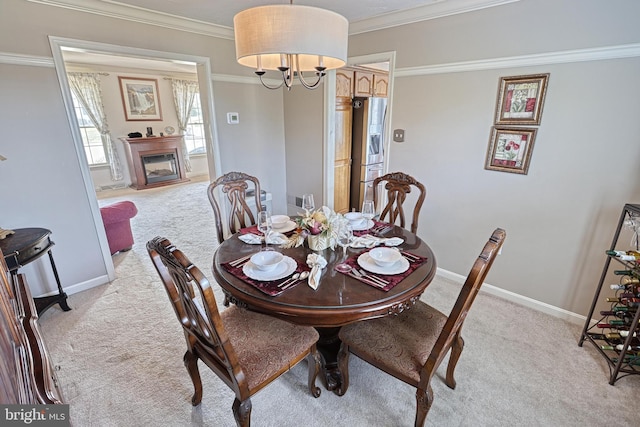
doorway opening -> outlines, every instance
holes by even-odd
[[[216,176],[221,169],[217,133],[213,103],[213,93],[209,58],[189,55],[92,42],[49,36],[55,68],[61,88],[63,99],[83,178],[85,190],[88,198],[109,281],[115,279],[115,272],[99,208],[94,180],[87,156],[74,106],[67,74],[68,70],[66,54],[74,53],[68,57],[87,55],[92,55],[106,62],[102,65],[116,66],[123,64],[146,64],[147,69],[157,71],[157,67],[173,67],[174,73],[182,66],[189,66],[191,77],[197,79],[200,99],[200,106],[204,128],[204,138],[206,142],[206,170],[209,176]],[[162,129],[168,133],[174,127],[168,126]],[[112,135],[114,139],[123,135]],[[131,67],[122,67],[131,71]]]
[[[392,133],[390,129],[391,117],[391,102],[393,90],[393,73],[395,66],[395,51],[349,58],[347,66],[342,69],[336,70],[334,83],[328,83],[335,92],[324,98],[333,101],[324,103],[327,116],[334,119],[325,133],[331,136],[325,142],[327,148],[325,152],[325,199],[336,212],[344,213],[353,210],[360,210],[364,199],[372,199],[373,188],[372,183],[375,178],[384,174],[388,169],[390,142]]]

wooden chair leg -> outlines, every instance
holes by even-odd
[[[197,362],[198,362],[198,358],[189,351],[185,352],[183,359],[184,364],[191,378],[192,382],[194,386],[194,394],[192,398],[192,405],[197,406],[201,402],[202,396],[202,385]]]
[[[414,427],[423,427],[425,423],[427,415],[432,405],[434,397],[432,388],[430,384],[428,384],[426,390],[418,388],[416,392],[416,398],[417,406]]]
[[[252,406],[251,400],[248,398],[242,402],[235,398],[232,408],[235,420],[238,427],[250,427],[250,418]]]
[[[452,345],[450,359],[447,368],[446,379],[445,381],[446,385],[452,389],[455,389],[456,385],[456,382],[454,378],[454,372],[458,361],[460,357],[464,347],[464,341],[460,334],[460,328],[455,337]]]
[[[349,348],[347,344],[342,343],[339,351],[337,359],[338,369],[340,372],[342,377],[341,385],[335,392],[337,395],[342,396],[345,394],[349,386],[349,374],[348,370],[349,360]]]
[[[321,389],[316,386],[316,380],[318,375],[320,371],[320,356],[315,345],[314,345],[311,352],[307,357],[308,367],[308,386],[311,393],[315,398],[319,397],[321,393]]]

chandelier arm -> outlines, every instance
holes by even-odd
[[[285,83],[284,79],[279,85],[275,86],[270,86],[268,85],[264,82],[262,77],[264,73],[260,74],[256,73],[259,77],[260,81],[264,87],[271,90],[275,90],[281,88]]]
[[[310,89],[312,90],[317,88],[322,80],[322,78],[325,74],[324,70],[320,71],[317,71],[316,74],[318,77],[315,83],[311,84],[307,83],[303,76],[303,73],[300,71],[299,62],[298,56],[296,54],[296,66],[298,78],[301,83],[305,88]]]

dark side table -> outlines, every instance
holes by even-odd
[[[57,284],[58,290],[58,294],[44,297],[34,298],[36,308],[39,315],[56,303],[59,304],[62,310],[67,311],[71,310],[66,301],[67,296],[62,287],[60,281],[51,250],[55,243],[50,240],[51,231],[43,228],[24,228],[13,230],[14,234],[9,235],[4,239],[0,239],[0,246],[11,275],[17,275],[20,268],[39,258],[46,253],[48,253],[51,265]]]

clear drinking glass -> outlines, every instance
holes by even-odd
[[[368,221],[373,219],[375,215],[375,208],[373,200],[364,200],[363,203],[362,208],[362,212],[361,212],[364,218]]]
[[[351,227],[348,223],[344,223],[339,226],[337,237],[337,244],[343,248],[343,259],[341,263],[336,266],[337,270],[344,273],[348,272],[352,269],[346,262],[347,256],[346,251],[353,238],[353,232]]]
[[[265,210],[258,212],[257,225],[258,229],[264,236],[265,249],[268,249],[268,239],[270,234],[272,230],[272,223],[271,216],[269,212]]]
[[[302,199],[302,208],[306,210],[311,211],[315,209],[314,198],[313,194],[303,194]]]

